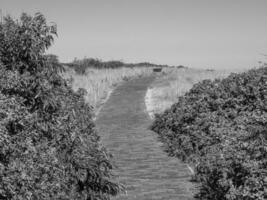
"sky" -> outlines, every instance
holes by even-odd
[[[267,0],[74,0],[0,0],[0,7],[3,15],[9,14],[15,18],[19,17],[22,12],[33,14],[37,12],[43,13],[49,22],[55,22],[58,27],[58,36],[55,40],[54,44],[47,53],[57,54],[61,62],[71,62],[75,57],[82,58],[87,57],[100,59],[105,61],[110,60],[121,60],[125,62],[149,62],[158,64],[181,65],[197,68],[213,68],[217,69],[230,68],[249,68],[259,66],[258,62],[267,60],[263,54],[267,54]]]

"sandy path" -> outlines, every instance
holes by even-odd
[[[131,200],[186,200],[193,199],[191,190],[192,185],[189,181],[190,177],[190,173],[185,164],[174,158],[169,157],[164,153],[160,143],[157,139],[157,135],[148,129],[149,125],[151,124],[151,120],[146,112],[144,99],[148,86],[153,82],[153,77],[144,77],[138,79],[132,80],[121,85],[114,90],[106,103],[101,110],[96,121],[97,127],[103,143],[113,155],[117,168],[114,170],[116,175],[119,175],[119,179],[126,187],[127,193],[117,197],[114,199]]]

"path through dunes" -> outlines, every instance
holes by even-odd
[[[101,110],[96,121],[97,125],[102,142],[113,155],[116,165],[115,174],[120,176],[119,181],[126,186],[127,194],[123,194],[115,198],[123,200],[187,200],[192,199],[193,194],[191,193],[192,185],[189,181],[190,177],[190,173],[185,164],[174,158],[170,158],[163,150],[160,143],[157,139],[157,135],[148,129],[151,121],[145,110],[144,96],[148,87],[153,81],[154,77],[145,77],[129,81],[115,89],[106,103]]]

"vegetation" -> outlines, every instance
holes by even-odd
[[[210,81],[211,80],[205,80],[197,84],[188,92],[184,96],[179,98],[178,102],[162,114],[157,116],[152,126],[153,130],[158,133],[160,138],[166,146],[166,150],[170,156],[174,156],[195,166],[195,180],[200,181],[200,188],[197,198],[204,200],[262,200],[267,198],[267,128],[267,66],[262,68],[239,74],[232,74],[226,79]]]
[[[162,74],[156,78],[152,85],[148,90],[146,94],[146,105],[149,115],[153,118],[155,114],[164,112],[166,109],[170,108],[172,104],[173,104],[177,101],[178,97],[183,95],[192,88],[193,85],[205,79],[210,79],[221,78],[225,77],[229,75],[229,71],[220,71],[218,70],[208,71],[200,69],[187,68],[178,66],[177,68],[163,68]]]
[[[44,200],[56,199],[73,200],[105,200],[118,193],[121,187],[113,179],[111,172],[112,164],[106,151],[99,143],[99,137],[95,130],[95,126],[92,120],[92,109],[83,98],[84,90],[74,91],[59,74],[61,68],[55,56],[44,56],[46,49],[50,47],[56,34],[56,26],[47,24],[43,15],[38,13],[33,16],[22,14],[20,20],[15,20],[8,16],[0,25],[0,146],[0,199],[5,200],[37,199]]]
[[[63,77],[68,78],[66,79],[71,79],[72,88],[76,91],[80,88],[84,88],[87,92],[85,96],[86,101],[94,108],[97,113],[101,106],[109,96],[112,90],[119,84],[124,81],[130,80],[130,79],[142,76],[150,75],[152,72],[152,70],[146,67],[135,67],[131,68],[127,67],[122,67],[118,68],[99,68],[101,69],[93,68],[88,68],[84,74],[80,74],[76,72],[70,68],[66,68],[65,72],[63,73]]]
[[[99,69],[115,69],[123,67],[131,68],[142,67],[170,67],[167,65],[161,65],[153,64],[148,62],[136,63],[125,63],[121,61],[115,61],[117,60],[111,61],[107,61],[105,62],[98,59],[90,58],[79,59],[75,58],[73,62],[69,63],[65,63],[64,65],[74,69],[78,74],[86,74],[86,70],[94,68]],[[178,66],[178,68],[183,68],[183,66]]]
[[[119,68],[124,66],[124,63],[120,61],[112,61],[104,62],[98,59],[89,58],[85,58],[83,59],[73,59],[75,60],[71,63],[67,63],[64,65],[67,65],[69,67],[74,68],[75,71],[79,74],[85,74],[87,69],[90,68],[98,68],[96,69],[110,68],[114,69],[115,68]]]

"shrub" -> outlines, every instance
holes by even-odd
[[[100,69],[109,68],[113,69],[118,68],[125,66],[125,65],[123,62],[119,61],[110,61],[104,62],[98,59],[89,58],[85,58],[83,59],[76,59],[71,63],[67,64],[67,66],[74,68],[77,74],[81,74],[82,75],[86,74],[86,70],[89,68],[93,68]]]
[[[166,150],[170,156],[175,156],[195,166],[195,179],[200,182],[200,189],[197,196],[199,199],[226,200],[262,200],[267,198],[267,132],[267,66],[259,69],[240,74],[232,74],[227,79],[211,81],[206,80],[195,85],[191,90],[178,100],[179,101],[161,115],[157,115],[151,129],[158,133],[160,138],[166,146]]]
[[[133,68],[134,67],[160,67],[158,68],[167,67],[171,67],[167,65],[159,65],[146,62],[138,63],[125,63],[121,61],[114,60],[105,62],[98,59],[90,58],[88,58],[78,59],[76,57],[72,63],[67,63],[63,64],[65,65],[72,68],[76,71],[77,74],[84,75],[86,74],[86,70],[89,68],[104,69],[108,68],[109,69],[113,69],[125,67]],[[185,68],[182,66],[178,67],[181,68]]]
[[[119,192],[121,186],[114,182],[111,172],[112,166],[105,149],[99,143],[99,137],[95,130],[95,126],[92,120],[92,108],[83,100],[84,90],[79,90],[76,94],[59,74],[61,67],[55,56],[44,56],[45,50],[52,44],[56,31],[55,25],[47,25],[43,14],[37,13],[33,17],[23,13],[20,20],[16,21],[10,17],[6,17],[0,27],[0,157],[0,199],[7,200],[32,199],[48,200],[53,199],[68,199],[72,200],[93,199],[105,200]]]

